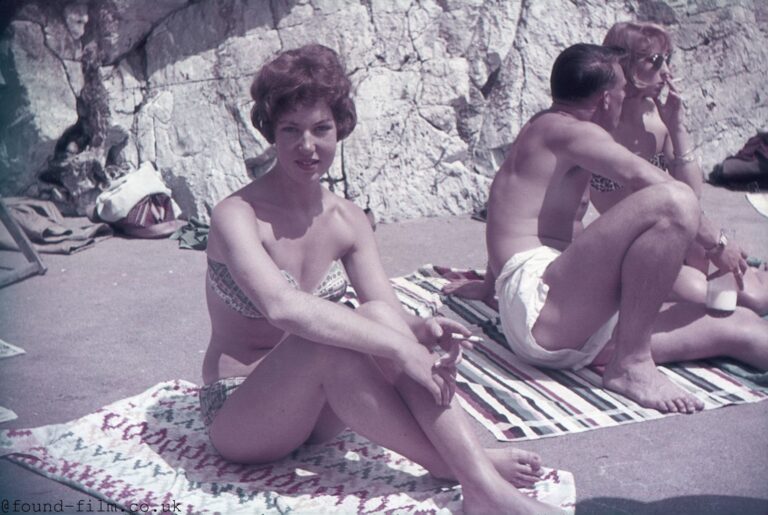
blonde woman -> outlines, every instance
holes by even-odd
[[[623,49],[627,53],[621,62],[627,82],[626,93],[618,126],[612,132],[614,139],[632,151],[686,184],[700,197],[703,179],[692,140],[685,126],[685,107],[679,89],[678,77],[674,76],[671,65],[673,49],[670,34],[662,27],[653,23],[621,22],[614,25],[606,35],[602,44]],[[695,243],[689,250],[686,261],[673,287],[672,299],[701,303],[706,301],[707,278],[711,254],[722,249],[719,245],[707,250]],[[768,312],[768,273],[750,267],[740,280],[744,283],[738,295],[738,303],[762,315]],[[598,175],[592,175],[590,199],[601,214],[629,195],[632,191],[615,182]]]

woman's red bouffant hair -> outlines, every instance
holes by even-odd
[[[318,44],[312,44],[286,51],[260,69],[252,83],[250,92],[255,103],[251,112],[252,123],[271,144],[275,142],[275,125],[281,115],[301,105],[311,105],[318,101],[325,101],[333,114],[337,130],[337,139],[341,140],[348,136],[354,128],[357,120],[355,106],[350,96],[351,83],[347,76],[336,52],[329,48]]]

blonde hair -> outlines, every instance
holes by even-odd
[[[660,46],[662,52],[671,53],[672,43],[670,35],[664,27],[650,22],[620,22],[613,25],[604,38],[603,45],[621,48],[626,52],[625,57],[620,61],[626,77],[630,82],[635,83],[634,70],[635,66],[639,61],[652,55],[654,46]]]

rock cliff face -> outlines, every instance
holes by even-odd
[[[768,5],[763,1],[667,0],[143,0],[25,0],[15,12],[0,41],[0,193],[29,194],[55,199],[84,215],[97,193],[113,179],[150,160],[160,172],[186,214],[206,218],[217,201],[270,167],[273,153],[249,121],[249,85],[257,68],[281,50],[317,41],[339,51],[353,80],[359,118],[358,128],[341,146],[329,180],[329,187],[387,220],[470,211],[484,202],[492,175],[524,120],[549,103],[548,77],[553,58],[565,47],[576,42],[599,42],[613,22],[632,19],[653,20],[669,26],[678,47],[674,59],[689,106],[688,122],[706,170],[736,150],[768,120],[765,79],[768,74]]]

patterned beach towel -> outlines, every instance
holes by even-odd
[[[303,514],[404,513],[434,514],[459,512],[461,508],[460,487],[434,479],[416,464],[349,431],[327,444],[303,447],[284,460],[263,466],[240,465],[225,461],[211,446],[202,424],[197,396],[198,386],[182,381],[172,381],[159,384],[137,396],[119,401],[73,422],[24,430],[0,431],[0,455],[41,474],[86,492],[98,498],[91,506],[98,511],[166,512],[193,514],[218,513],[222,514],[291,513]],[[547,468],[543,479],[524,493],[572,513],[575,505],[575,489],[572,474]],[[78,505],[64,506],[67,511],[77,511]]]
[[[657,411],[643,408],[621,395],[605,390],[602,386],[600,370],[595,367],[588,367],[576,372],[539,369],[524,363],[514,355],[508,347],[500,325],[498,313],[480,301],[471,301],[441,294],[441,289],[448,281],[447,277],[482,278],[482,272],[426,265],[416,272],[392,281],[403,304],[422,316],[437,313],[462,321],[485,341],[464,354],[457,381],[459,399],[464,408],[500,441],[512,441],[554,436],[670,416]],[[705,403],[705,410],[729,405],[760,401],[768,398],[768,388],[749,380],[757,371],[728,360],[706,360],[659,367],[661,371],[686,390],[696,395]]]

